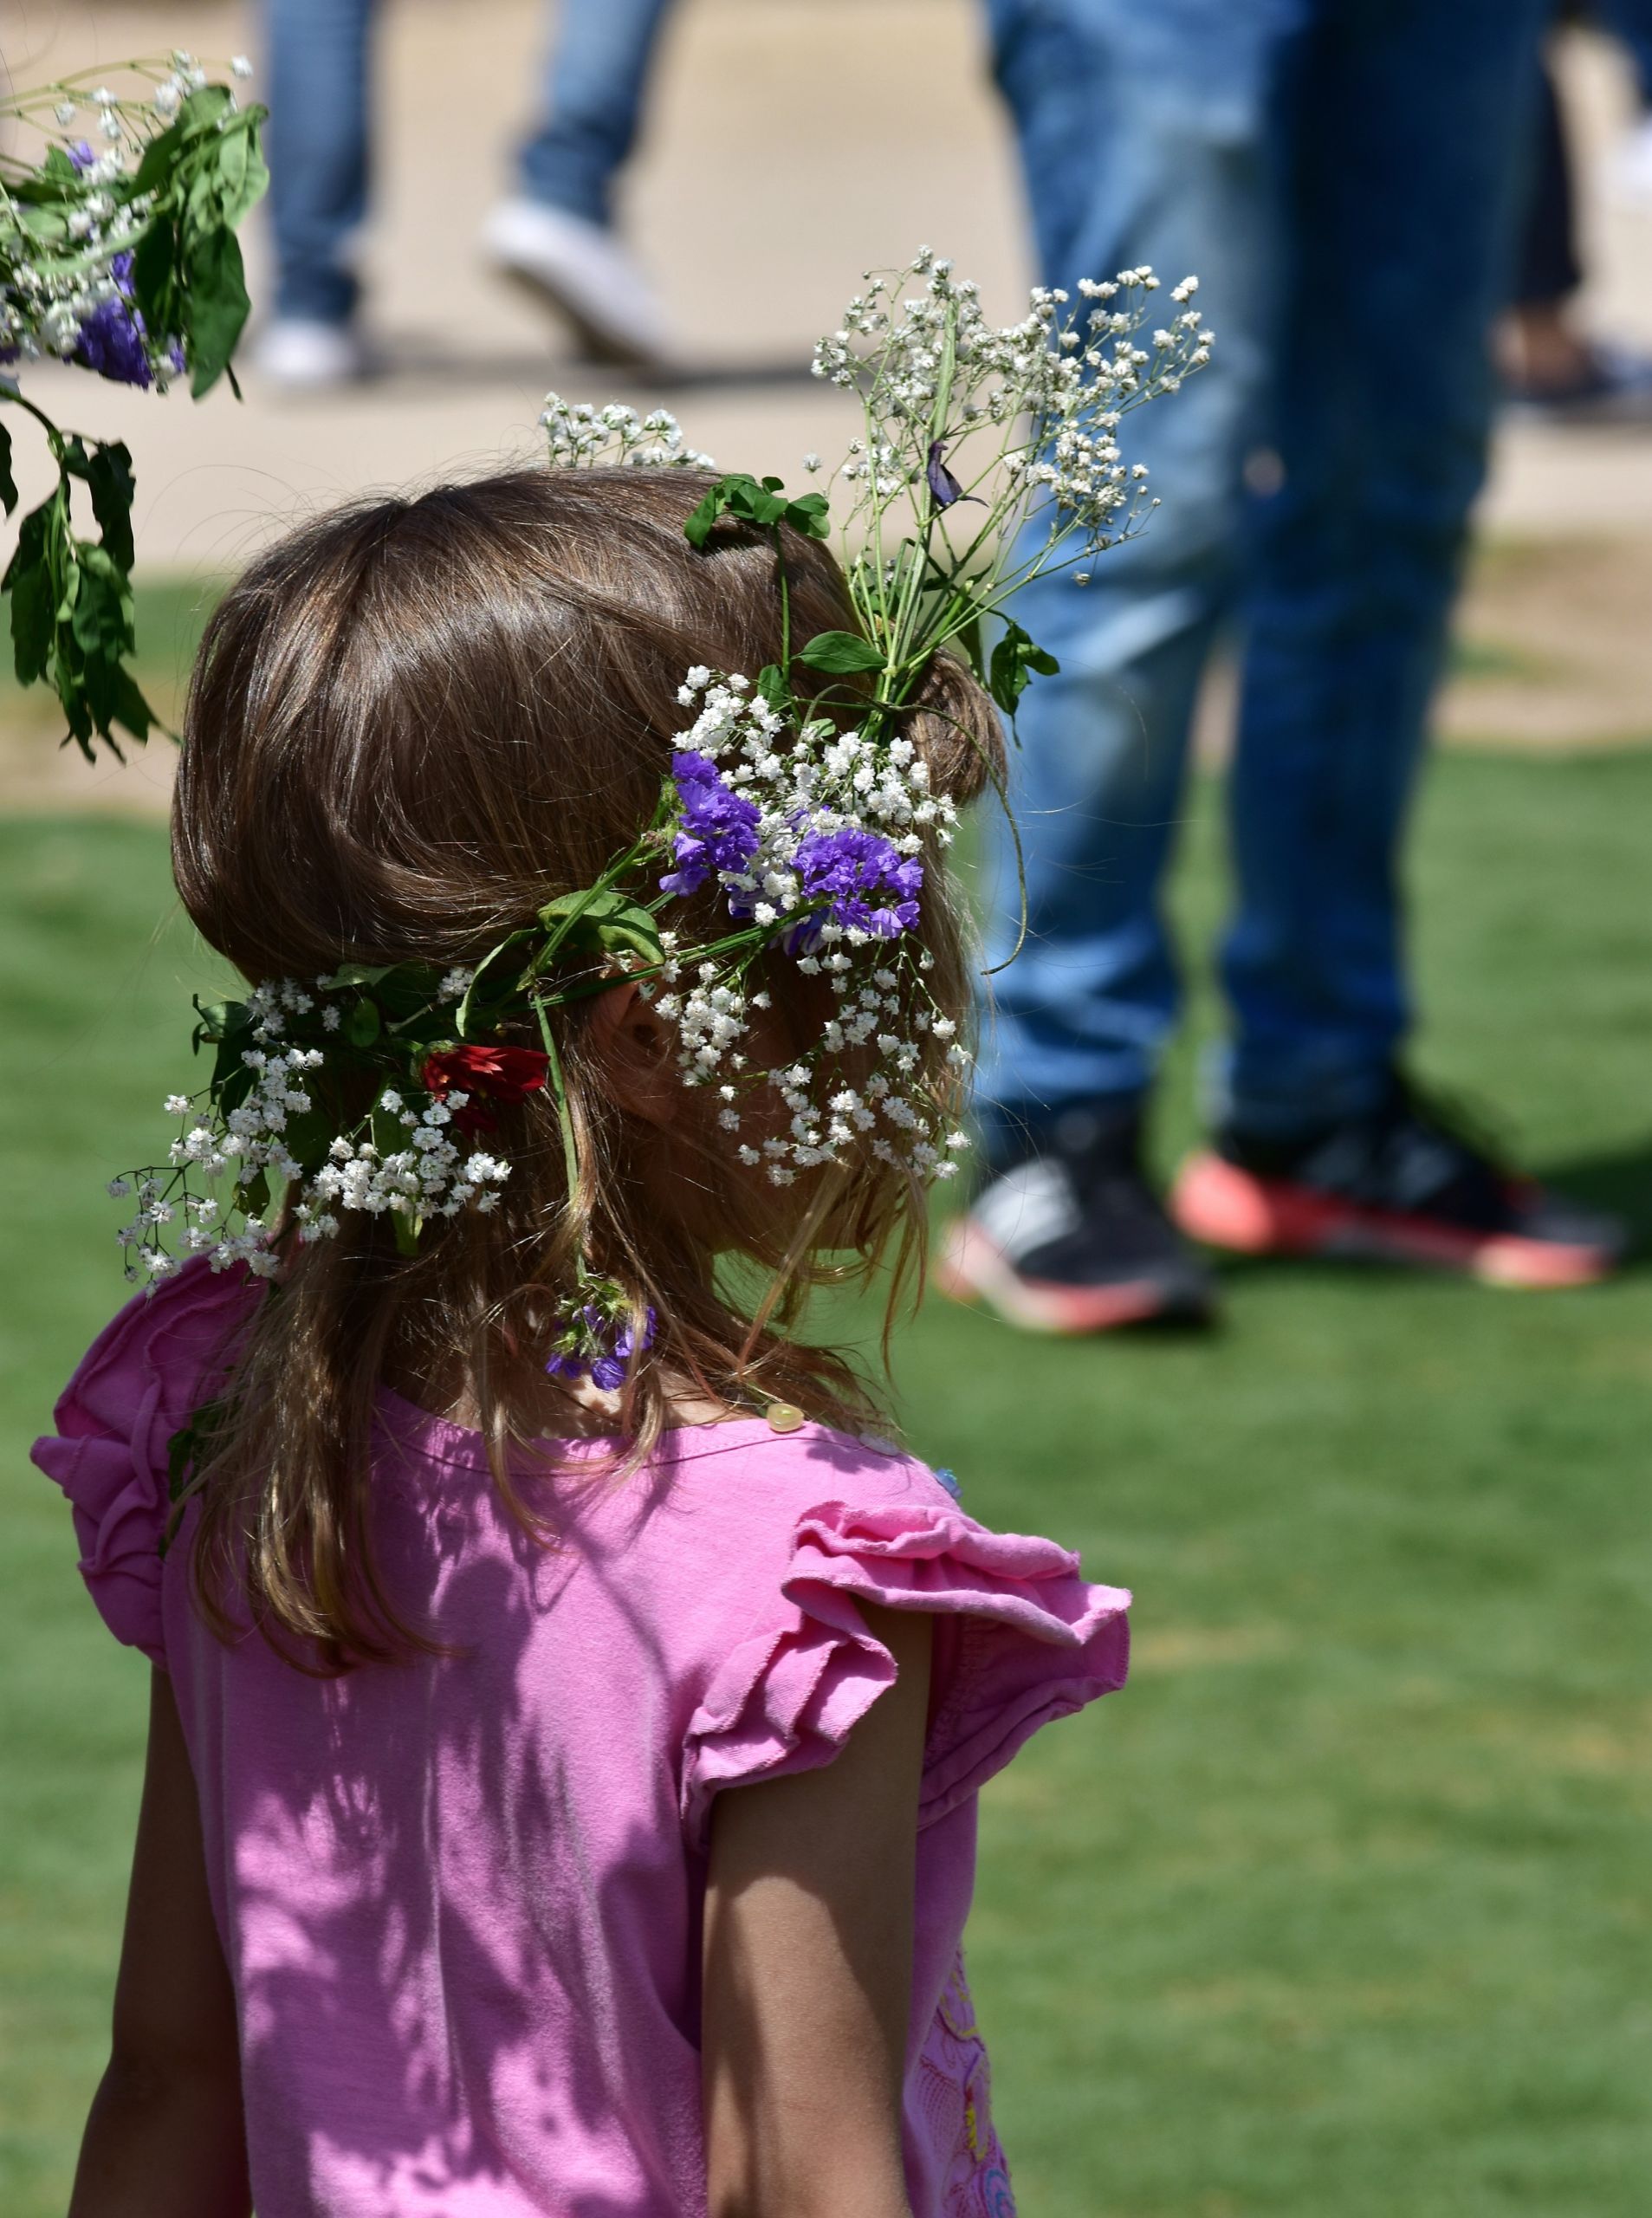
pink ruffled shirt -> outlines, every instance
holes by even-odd
[[[220,1645],[191,1609],[184,1541],[161,1558],[168,1443],[247,1308],[248,1287],[194,1266],[116,1316],[79,1368],[35,1457],[70,1497],[87,1587],[113,1631],[172,1674],[198,1783],[213,1905],[237,1996],[249,2150],[259,2218],[695,2218],[705,2212],[697,1987],[709,1806],[724,1787],[826,1764],[895,1672],[858,1608],[861,1600],[936,1616],[935,1689],[923,1774],[904,2125],[909,2192],[917,2218],[1004,2218],[1014,2209],[960,1953],[973,1882],[976,1790],[1040,1725],[1119,1686],[1126,1672],[1126,1594],[1083,1582],[1074,1557],[1048,1540],[992,1534],[963,1514],[936,1475],[897,1453],[813,1425],[779,1437],[761,1420],[682,1431],[625,1487],[567,1488],[556,1548],[532,1545],[497,1508],[478,1437],[385,1396],[374,1470],[384,1563],[399,1599],[438,1628],[453,1655],[319,1681],[283,1664],[257,1636]]]

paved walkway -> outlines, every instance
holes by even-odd
[[[234,567],[274,528],[341,495],[538,451],[534,424],[545,388],[672,406],[692,439],[726,464],[794,475],[804,451],[840,448],[846,431],[842,401],[805,375],[809,349],[868,262],[896,262],[929,239],[981,279],[989,307],[1011,312],[1028,278],[1018,187],[1002,120],[983,69],[975,0],[685,0],[664,53],[647,144],[630,185],[626,220],[639,254],[658,276],[692,374],[652,394],[568,360],[562,335],[481,267],[473,241],[532,103],[544,16],[534,0],[398,0],[385,10],[378,211],[363,252],[385,376],[348,393],[301,404],[272,394],[249,372],[243,405],[220,390],[201,407],[122,392],[64,373],[38,379],[39,391],[82,429],[126,437],[137,462],[139,545],[147,566],[214,572]],[[1652,434],[1514,431],[1503,437],[1485,516],[1494,529],[1526,535],[1652,535]],[[178,41],[211,57],[257,47],[252,10],[238,4],[64,4],[13,0],[6,55],[19,81]],[[1652,341],[1652,218],[1597,211],[1602,319]],[[1571,64],[1590,147],[1609,135],[1624,95],[1604,50],[1581,48]],[[251,241],[254,299],[266,293],[262,226]]]

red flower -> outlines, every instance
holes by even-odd
[[[463,1092],[469,1098],[464,1107],[454,1112],[454,1125],[471,1137],[497,1130],[497,1119],[483,1103],[515,1106],[545,1085],[549,1059],[541,1050],[471,1043],[430,1055],[421,1071],[421,1082],[435,1100],[444,1101],[451,1092]]]

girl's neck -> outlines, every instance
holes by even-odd
[[[537,1435],[548,1439],[619,1437],[621,1395],[599,1390],[588,1379],[567,1383],[547,1377],[530,1416]],[[464,1381],[452,1391],[444,1391],[411,1368],[392,1363],[385,1383],[405,1400],[464,1430],[481,1430],[481,1409],[470,1381]],[[673,1382],[668,1391],[666,1422],[671,1428],[713,1425],[749,1417],[755,1411],[706,1395],[688,1379]]]

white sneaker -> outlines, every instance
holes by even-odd
[[[321,392],[353,382],[363,377],[366,365],[361,342],[351,326],[295,318],[278,320],[264,328],[253,355],[258,372],[273,385],[290,392]]]
[[[1643,212],[1652,211],[1652,117],[1645,118],[1621,139],[1610,156],[1610,173],[1614,194],[1621,204]]]
[[[546,204],[520,198],[498,204],[485,220],[483,247],[502,272],[555,308],[572,324],[586,352],[594,359],[635,366],[660,367],[670,360],[664,321],[652,288],[606,229]]]

